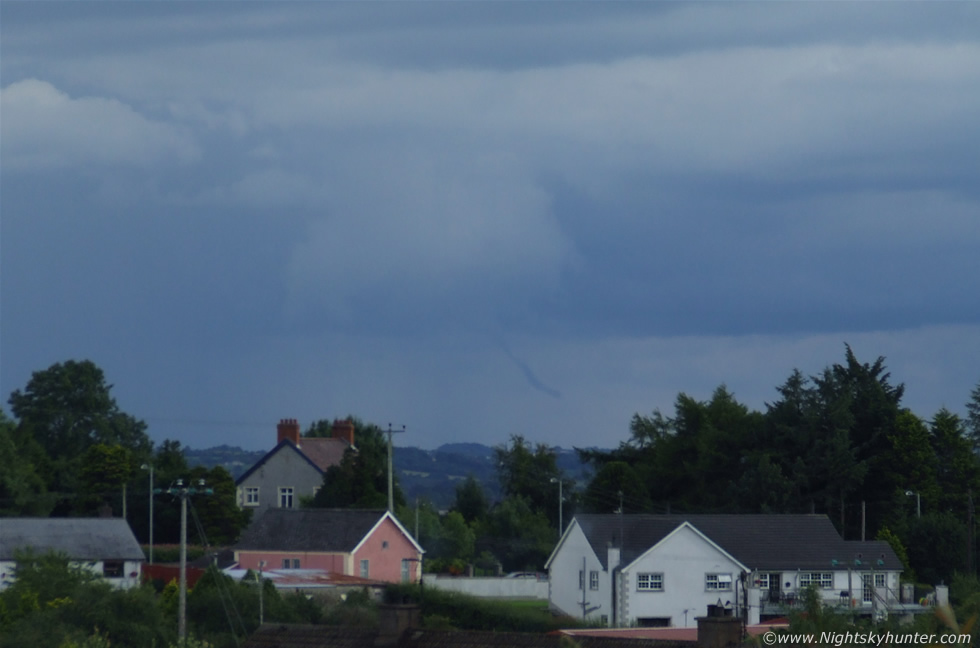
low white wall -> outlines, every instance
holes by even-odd
[[[519,598],[548,600],[548,581],[534,578],[476,577],[450,576],[431,574],[425,574],[423,579],[425,587],[432,587],[443,590],[459,592],[478,597],[493,598]]]

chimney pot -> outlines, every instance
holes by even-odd
[[[354,425],[352,420],[338,420],[340,419],[334,421],[331,432],[332,437],[344,440],[349,446],[354,446]]]
[[[283,441],[288,440],[296,446],[299,446],[300,438],[300,427],[297,419],[281,419],[277,427],[277,445]]]

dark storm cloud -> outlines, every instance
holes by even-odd
[[[479,437],[536,424],[534,438],[608,421],[669,404],[680,389],[706,396],[721,381],[759,407],[795,365],[811,372],[839,359],[843,341],[859,341],[867,360],[888,352],[923,384],[922,407],[960,404],[977,378],[952,349],[976,349],[980,319],[978,247],[980,112],[980,6],[971,4],[331,3],[2,3],[2,10],[3,393],[19,388],[31,371],[70,357],[93,357],[138,406],[161,420],[269,420],[354,414],[413,422],[439,440],[465,428]],[[157,436],[187,433],[162,422]]]

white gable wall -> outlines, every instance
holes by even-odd
[[[586,614],[586,618],[598,620],[604,615],[611,616],[611,581],[609,573],[604,569],[577,522],[573,522],[568,529],[558,550],[552,557],[549,567],[549,604],[563,613],[578,619],[583,619],[583,592],[588,609],[597,608]],[[593,570],[598,572],[599,589],[595,590],[590,589],[590,574]],[[585,563],[584,590],[579,588],[579,572],[583,570],[583,558]]]
[[[718,600],[736,605],[736,583],[742,570],[740,565],[688,525],[681,525],[678,529],[622,570],[620,603],[616,618],[620,625],[633,625],[645,618],[669,618],[672,627],[696,627],[696,617],[706,616],[708,604],[716,604]],[[638,574],[662,574],[664,591],[642,591],[637,588]],[[730,590],[710,590],[706,588],[706,574],[720,574],[730,576]],[[741,597],[741,583],[737,590]]]

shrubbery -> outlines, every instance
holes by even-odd
[[[419,603],[423,613],[422,624],[427,627],[445,627],[448,622],[457,629],[496,631],[535,632],[547,632],[580,625],[577,620],[570,617],[555,617],[545,610],[519,607],[507,601],[483,599],[463,594],[429,588],[424,590],[416,585],[403,584],[390,586],[386,591],[386,601],[391,602],[409,601]]]

